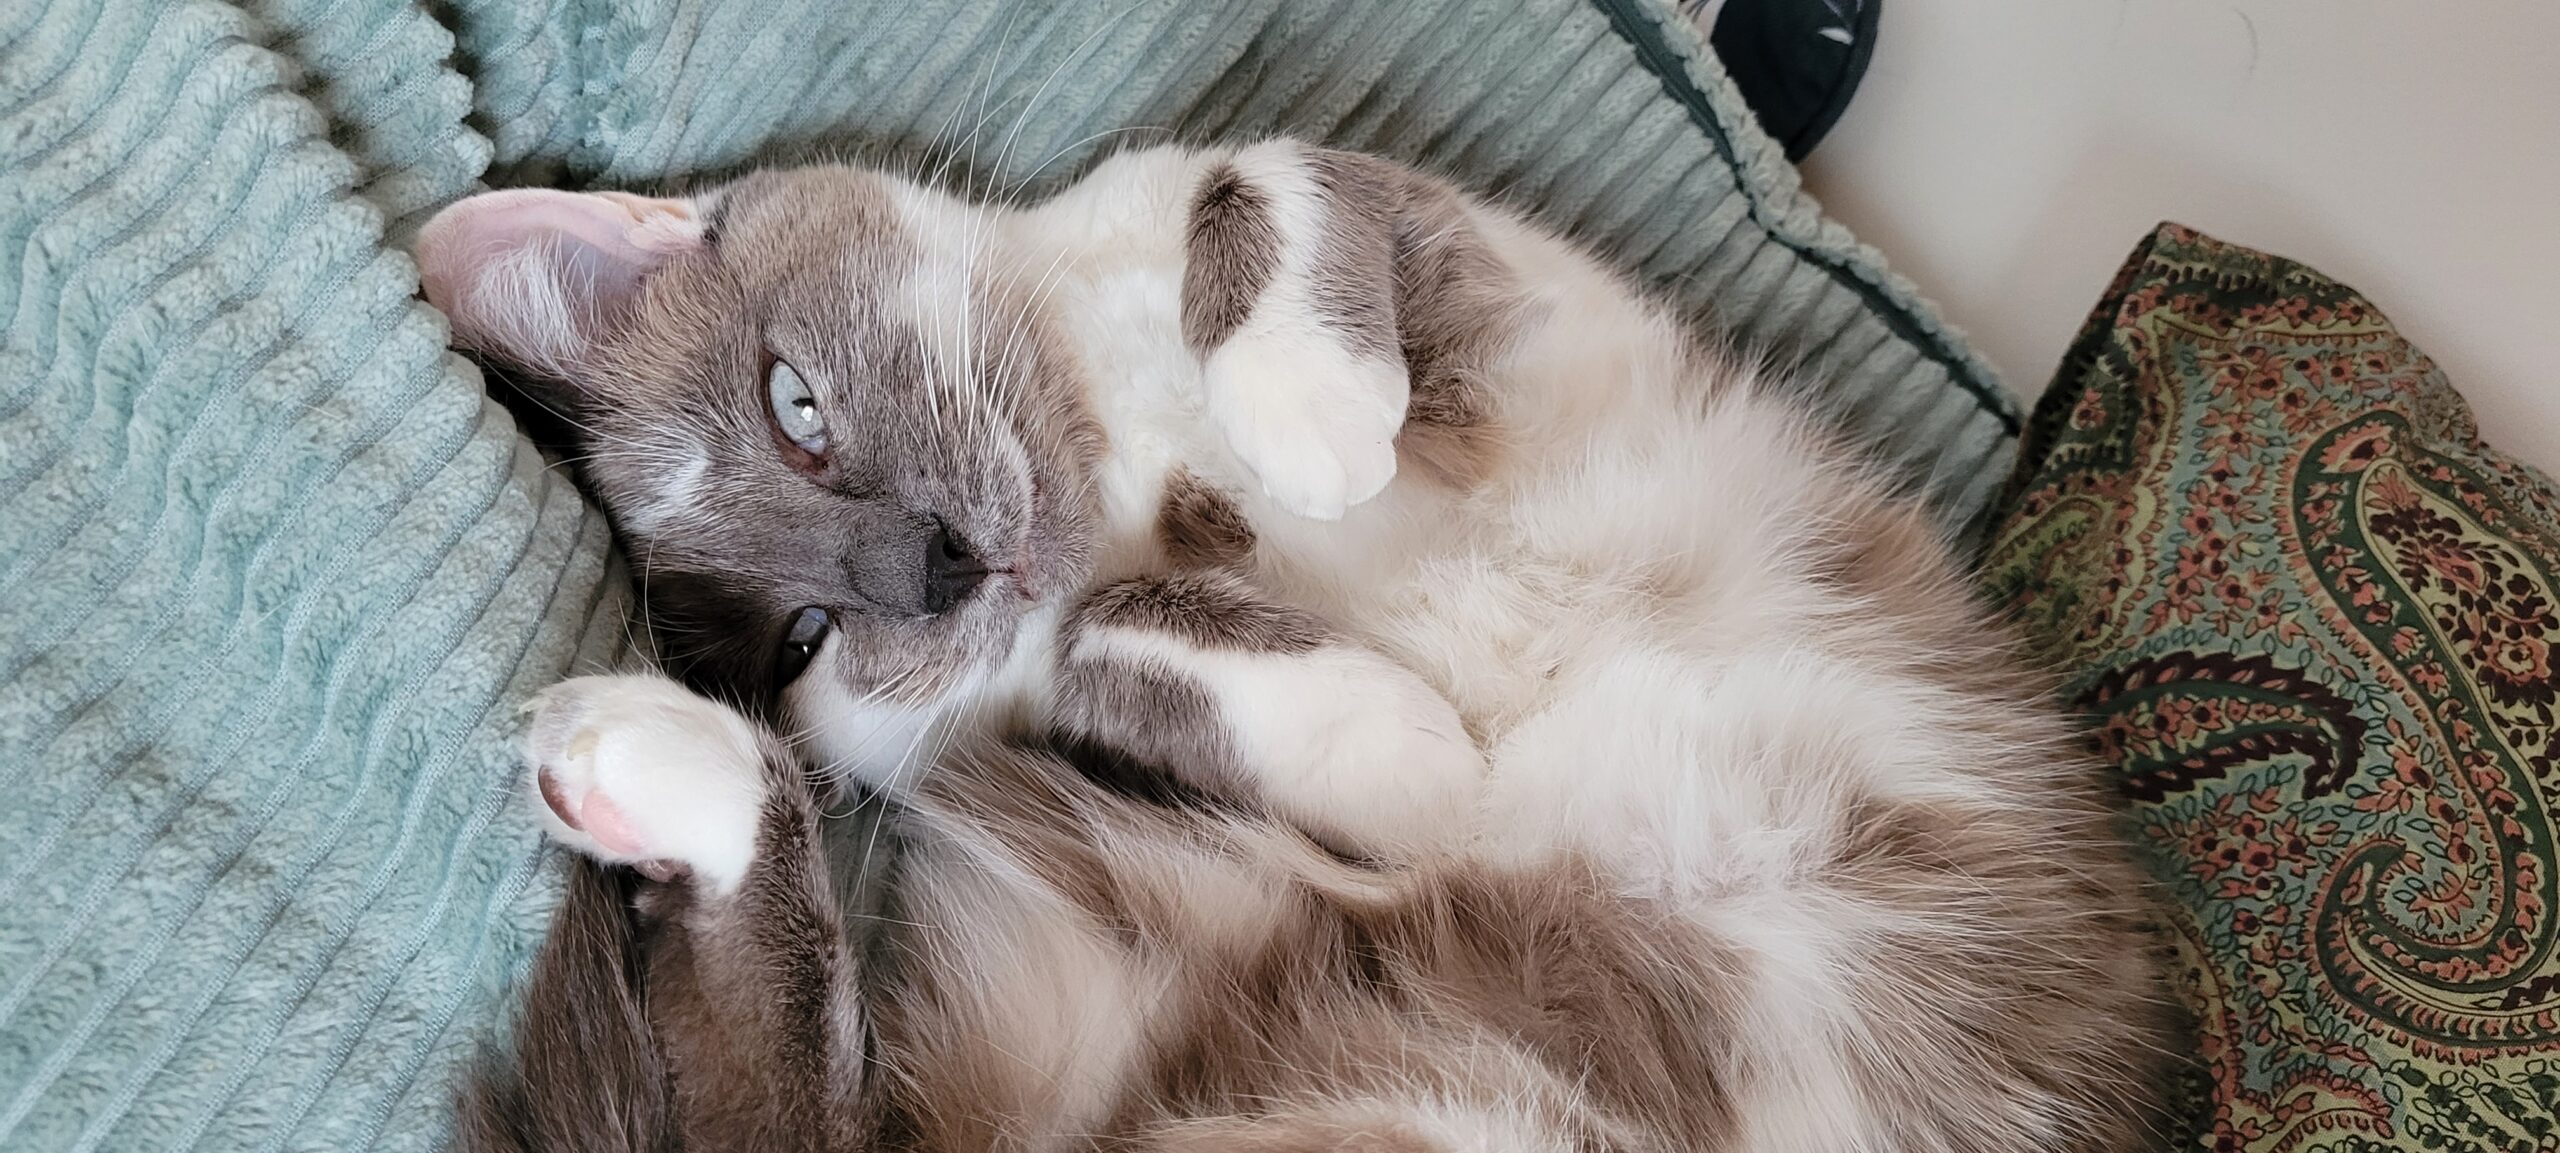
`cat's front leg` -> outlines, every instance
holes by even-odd
[[[1277,505],[1297,515],[1330,520],[1380,492],[1397,473],[1396,439],[1404,423],[1411,390],[1395,314],[1396,221],[1401,190],[1384,162],[1280,140],[1243,148],[1209,166],[1189,201],[1181,320],[1186,341],[1203,357],[1203,391],[1208,414],[1240,461]]]
[[[876,1100],[864,1076],[865,1022],[838,898],[821,847],[817,805],[796,758],[761,725],[660,675],[628,674],[570,679],[535,696],[524,744],[528,790],[554,838],[601,863],[632,866],[649,878],[636,893],[639,988],[631,1001],[645,1010],[645,1044],[663,1064],[670,1107],[657,1119],[671,1129],[634,1146],[816,1152],[869,1148]],[[555,1033],[607,1038],[632,1026],[596,996],[569,988],[581,966],[553,961],[538,969],[525,1017]],[[577,1089],[591,1056],[544,1037],[518,1037],[524,1100],[534,1107],[576,1111],[598,1105]],[[554,935],[545,950],[596,949],[599,943],[573,933]],[[552,1117],[544,1125],[575,1133],[582,1119]],[[627,974],[616,962],[582,967],[586,973]]]
[[[1338,850],[1389,859],[1450,843],[1468,829],[1485,770],[1484,759],[1450,703],[1404,667],[1341,636],[1305,613],[1264,600],[1228,573],[1204,571],[1127,579],[1096,591],[1072,614],[1062,642],[1056,722],[1068,734],[1150,775],[1216,798],[1262,807]]]

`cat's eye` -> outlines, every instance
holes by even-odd
[[[787,362],[776,358],[771,361],[766,380],[770,412],[774,426],[784,440],[814,460],[825,456],[828,445],[826,422],[813,391],[797,371]]]
[[[775,658],[774,688],[777,692],[789,686],[809,665],[824,641],[831,624],[830,616],[823,608],[805,607],[795,615],[784,633]]]

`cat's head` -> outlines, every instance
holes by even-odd
[[[522,189],[475,196],[440,213],[420,235],[417,252],[429,299],[451,317],[457,343],[507,365],[560,420],[584,485],[609,514],[630,561],[653,651],[689,683],[780,719],[860,701],[929,710],[965,692],[1010,653],[1025,613],[1083,580],[1098,441],[1070,365],[993,249],[978,209],[880,173],[833,166],[764,173],[686,200]]]

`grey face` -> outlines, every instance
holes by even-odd
[[[991,262],[964,249],[981,231],[963,226],[968,209],[851,168],[819,168],[757,175],[695,202],[709,225],[704,243],[658,266],[555,395],[573,425],[584,481],[610,514],[630,558],[651,640],[661,659],[697,687],[773,715],[781,691],[800,677],[832,677],[847,696],[911,705],[935,702],[1008,655],[1026,609],[1081,582],[1094,503],[1090,473],[1097,440],[1069,367]]]

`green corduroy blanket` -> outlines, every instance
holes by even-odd
[[[0,0],[0,836],[0,1150],[429,1148],[447,1140],[453,1077],[495,1028],[556,896],[557,865],[514,800],[513,709],[530,690],[620,648],[620,602],[604,524],[522,439],[421,301],[401,241],[429,211],[485,182],[633,185],[700,176],[781,151],[856,148],[955,152],[986,186],[1038,193],[1123,139],[1288,131],[1414,160],[1534,209],[1616,255],[1743,342],[1804,366],[1822,398],[1966,526],[2007,467],[2017,417],[1988,373],[1870,253],[1824,219],[1669,6],[1652,0],[1010,0],[1001,3],[634,0]]]

